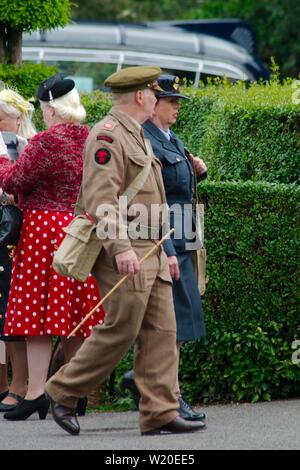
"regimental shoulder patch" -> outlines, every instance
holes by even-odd
[[[112,137],[104,135],[98,135],[96,139],[97,140],[104,141],[110,143],[111,143],[115,140]]]
[[[100,165],[102,165],[106,164],[110,161],[111,157],[111,153],[107,149],[103,148],[99,149],[98,149],[95,154],[95,162]]]
[[[102,127],[106,130],[112,131],[115,127],[117,123],[113,120],[106,120],[102,125]]]

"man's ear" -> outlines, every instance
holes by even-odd
[[[143,104],[144,100],[144,94],[143,90],[139,90],[137,91],[136,91],[135,95],[135,99],[138,104]]]

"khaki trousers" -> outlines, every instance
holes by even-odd
[[[141,395],[139,410],[141,431],[146,432],[166,424],[178,416],[178,402],[174,391],[177,375],[176,325],[172,294],[172,286],[166,256],[163,250],[159,250],[141,265],[141,270],[132,281],[126,280],[103,306],[107,313],[104,325],[94,327],[92,334],[83,344],[71,362],[61,368],[46,384],[46,392],[58,403],[71,408],[75,408],[79,397],[85,396],[104,381],[124,356],[132,345],[136,344],[134,364],[135,379]],[[103,296],[123,277],[117,272],[111,260],[103,249],[93,271],[98,282]],[[139,259],[152,247],[154,242],[144,240],[132,241],[133,248]]]

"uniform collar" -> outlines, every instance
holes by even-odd
[[[116,119],[124,125],[128,131],[136,135],[141,135],[142,127],[137,121],[127,114],[123,112],[118,110],[114,107],[110,110],[109,114],[116,118]]]

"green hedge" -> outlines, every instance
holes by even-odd
[[[206,206],[205,220],[206,245],[208,253],[208,266],[209,284],[203,300],[207,330],[207,338],[184,344],[181,355],[180,376],[182,393],[194,402],[231,401],[253,401],[300,396],[300,366],[292,363],[292,342],[300,337],[300,296],[298,271],[300,246],[299,238],[300,216],[300,188],[294,185],[246,182],[208,182],[200,185],[201,197]],[[132,368],[132,352],[118,366],[117,374],[118,382],[125,370]]]
[[[56,73],[57,72],[57,68],[53,66],[47,66],[44,64],[31,64],[23,65],[20,67],[15,67],[11,65],[6,65],[0,64],[0,80],[10,87],[17,90],[21,95],[28,99],[32,98],[36,98],[36,91],[39,84],[48,77]]]
[[[194,91],[190,91],[191,100],[183,103],[180,118],[175,128],[186,144],[195,154],[201,155],[208,164],[210,178],[221,181],[228,180],[250,180],[286,183],[300,182],[299,160],[300,156],[300,106],[292,103],[292,81],[287,81],[281,85],[275,80],[266,85],[256,83],[246,87],[243,83],[231,84],[225,82],[217,86],[212,86]]]
[[[300,367],[292,364],[292,341],[300,338],[299,321],[299,287],[297,283],[299,243],[299,189],[294,182],[298,180],[299,134],[300,108],[291,103],[291,87],[288,82],[283,85],[273,82],[269,85],[252,85],[248,88],[241,84],[233,85],[225,83],[188,91],[192,100],[182,102],[182,110],[175,128],[188,148],[208,161],[210,181],[201,185],[201,195],[206,204],[205,224],[208,254],[209,285],[204,300],[204,305],[208,334],[207,339],[183,345],[180,370],[183,392],[192,400],[256,400],[300,395]],[[95,92],[81,97],[88,114],[87,121],[92,126],[105,115],[111,106],[111,95]],[[132,367],[132,353],[120,363],[117,373],[119,379],[124,370]],[[243,182],[218,181],[227,179],[250,179],[255,181]],[[41,127],[41,116],[37,114],[37,124]],[[260,179],[270,182],[256,182]],[[274,184],[280,182],[294,184]]]
[[[208,272],[210,280],[204,299],[204,307],[208,334],[207,339],[184,345],[181,361],[181,375],[184,392],[194,400],[256,400],[300,395],[300,366],[292,365],[292,341],[300,337],[300,321],[299,317],[300,297],[298,270],[299,265],[300,189],[294,185],[285,185],[262,183],[212,183],[201,184],[201,195],[206,205],[205,225],[208,255]]]
[[[210,116],[207,121],[207,129],[202,144],[202,156],[209,156],[209,160],[212,178],[220,180],[263,180],[271,182],[287,183],[300,182],[299,164],[300,148],[299,130],[300,108],[292,103],[292,88],[290,82],[282,86],[275,83],[268,85],[253,85],[246,91],[241,85],[233,88],[223,96],[221,100],[216,102]]]

